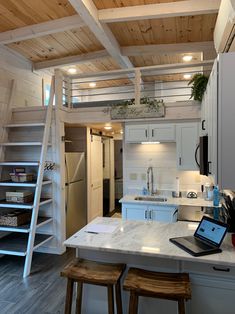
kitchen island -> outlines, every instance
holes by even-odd
[[[185,222],[169,223],[162,223],[151,221],[142,221],[144,222],[107,218],[97,218],[70,238],[64,242],[66,246],[76,248],[79,257],[102,261],[126,263],[128,267],[133,266],[157,271],[176,272],[189,272],[192,284],[192,300],[186,303],[187,313],[198,314],[234,314],[235,300],[234,302],[235,288],[235,249],[231,243],[231,234],[227,235],[222,245],[223,253],[198,257],[194,257],[169,242],[169,238],[179,236],[192,235],[198,224]],[[107,313],[106,290],[100,287],[91,286],[87,286],[84,295],[84,301],[83,303],[84,313],[95,314]],[[140,298],[140,308],[139,313],[153,314],[159,310],[159,314],[167,313],[170,314],[177,313],[177,305],[172,301],[150,299],[144,298]],[[127,313],[129,295],[124,291],[123,296],[124,313]],[[97,225],[103,229],[98,233],[88,233],[88,231],[95,232]]]

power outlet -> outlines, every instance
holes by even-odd
[[[141,175],[141,179],[142,181],[146,181],[146,173],[142,173]]]
[[[129,175],[129,179],[134,181],[137,180],[137,174],[135,173],[130,173]]]

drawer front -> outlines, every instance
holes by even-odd
[[[192,273],[201,274],[211,276],[231,278],[234,277],[235,280],[235,267],[233,266],[223,266],[203,263],[183,262],[183,270],[187,272]]]

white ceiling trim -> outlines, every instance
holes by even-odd
[[[106,58],[110,56],[109,55],[106,50],[100,50],[102,51],[91,52],[74,56],[71,56],[60,58],[44,61],[42,61],[34,63],[34,70],[39,70],[51,68],[56,68],[54,67],[73,65],[79,64],[95,60],[102,58]]]
[[[121,49],[122,55],[127,56],[131,56],[152,55],[170,54],[183,53],[190,53],[201,52],[214,51],[214,45],[213,41],[208,41],[206,42],[196,42],[186,43],[166,44],[150,45],[130,46],[122,47]]]
[[[120,47],[115,37],[106,24],[101,24],[98,18],[98,11],[94,4],[91,0],[69,0],[69,1],[73,7],[90,29],[107,51],[116,61],[122,68],[128,68],[133,66],[128,57],[121,55]]]
[[[81,18],[77,14],[72,16],[62,18],[41,23],[23,27],[8,31],[0,33],[0,44],[9,44],[15,42],[36,38],[56,33],[78,28],[86,25]]]
[[[221,0],[184,0],[186,1],[181,1],[165,3],[154,4],[133,6],[117,8],[105,9],[99,10],[98,18],[101,23],[109,23],[129,21],[138,20],[167,18],[181,16],[191,16],[196,15],[217,13],[218,12]]]

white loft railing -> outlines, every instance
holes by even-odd
[[[76,108],[100,106],[109,106],[110,104],[119,103],[124,100],[135,99],[135,104],[140,104],[140,98],[145,97],[163,99],[164,103],[190,100],[191,88],[188,84],[190,77],[185,78],[185,74],[192,76],[197,73],[202,73],[209,76],[214,60],[198,62],[190,63],[183,63],[142,67],[136,68],[85,74],[75,75],[68,75],[59,71],[56,76],[58,80],[62,92],[60,96],[60,100],[61,106],[72,108]]]

